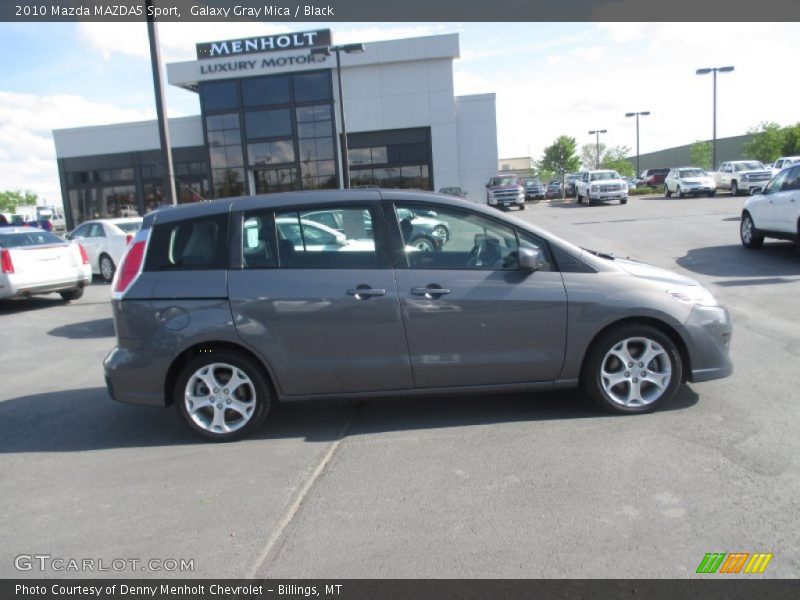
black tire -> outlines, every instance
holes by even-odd
[[[627,204],[628,200],[627,198],[623,198],[621,199],[620,200],[620,204],[623,205]]]
[[[68,302],[80,299],[83,296],[84,290],[82,287],[71,290],[59,292],[60,296],[64,301]]]
[[[738,184],[736,180],[731,181],[731,195],[733,196],[737,196],[739,195],[739,191]]]
[[[712,190],[712,191],[707,192],[707,196],[710,197],[714,197],[716,194],[716,190]]]
[[[684,198],[684,194],[679,184],[676,188],[676,194],[679,199],[680,199]]]
[[[672,194],[667,185],[665,183],[664,190],[664,194],[666,198],[670,198]]]
[[[99,257],[99,269],[101,277],[105,282],[110,283],[113,279],[116,269],[114,262],[111,257],[104,253]]]
[[[594,201],[591,196],[587,196],[587,203],[590,207],[591,206],[594,204]]]
[[[526,208],[525,204],[520,204],[519,206],[519,210],[522,211],[524,211]]]
[[[576,200],[578,204],[582,204],[583,203],[583,199],[579,191],[576,194]]]
[[[604,409],[617,413],[632,414],[649,412],[670,401],[683,379],[683,366],[680,353],[672,340],[660,330],[650,325],[631,323],[617,326],[602,334],[592,345],[587,355],[581,377],[581,386],[585,393]],[[646,379],[644,387],[641,382],[637,382],[643,389],[639,396],[652,393],[657,396],[646,403],[626,406],[614,399],[603,384],[601,372],[607,358],[610,366],[617,357],[608,358],[610,351],[624,341],[633,339],[651,340],[664,351],[657,358],[642,367],[634,362],[627,365],[620,365],[622,375],[630,373],[632,381],[637,381],[634,370],[649,373],[652,365],[662,373],[666,370],[664,363],[669,362],[669,382],[658,396],[658,387]],[[621,395],[626,388],[632,391],[631,382],[622,382],[615,387],[611,387],[612,393]],[[638,344],[632,343],[627,346],[635,350]]]
[[[208,440],[219,442],[226,442],[247,437],[262,425],[270,409],[272,401],[270,388],[260,365],[244,355],[229,350],[221,350],[200,354],[188,362],[177,378],[173,392],[173,399],[183,422],[195,433]],[[213,364],[228,365],[241,371],[250,381],[252,388],[240,393],[237,399],[241,399],[241,395],[252,396],[246,399],[248,403],[252,402],[254,406],[246,422],[233,431],[225,432],[215,432],[198,424],[189,413],[185,393],[190,380],[196,372]],[[207,412],[199,414],[198,419],[213,419],[208,412],[215,414],[217,409],[212,405],[218,400],[211,401],[212,390],[208,390],[210,405],[199,409]],[[222,406],[223,396],[219,394],[218,399],[224,415],[240,413]],[[228,369],[221,368],[216,371],[217,376],[225,373]],[[235,394],[245,386],[242,385],[230,393]]]
[[[762,247],[764,242],[764,235],[757,229],[751,216],[748,212],[743,212],[740,222],[740,239],[743,246],[748,249],[758,249]]]

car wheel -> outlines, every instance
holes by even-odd
[[[525,204],[520,204],[519,206],[519,210],[522,211],[524,211],[526,208]]]
[[[421,252],[435,252],[438,248],[436,242],[432,238],[423,235],[416,238],[411,241],[409,245],[413,247],[417,250]]]
[[[113,280],[116,268],[114,263],[112,259],[106,254],[102,254],[100,258],[99,265],[100,274],[104,280],[109,283]]]
[[[623,198],[621,199],[620,200],[620,204],[623,205],[627,204],[628,200],[627,198]]]
[[[748,249],[758,249],[763,245],[764,237],[755,226],[751,216],[748,212],[744,212],[741,219],[740,230],[740,238],[744,247]]]
[[[734,179],[731,184],[731,192],[732,196],[739,196],[739,191],[738,184]]]
[[[593,345],[587,357],[581,379],[582,387],[591,398],[605,409],[620,413],[641,413],[648,412],[671,399],[682,380],[682,362],[679,351],[670,338],[658,329],[648,325],[626,324],[610,330],[601,336]]]
[[[59,292],[62,299],[67,302],[80,299],[83,296],[84,290],[82,287],[71,290]]]
[[[710,197],[714,197],[716,193],[716,190],[712,190],[712,191],[707,192],[707,196]]]
[[[578,204],[581,204],[583,201],[583,199],[579,192],[580,191],[576,192],[576,200]]]
[[[680,199],[684,198],[684,194],[679,184],[676,188],[676,193],[678,198]]]
[[[433,228],[433,233],[436,238],[440,239],[442,243],[448,242],[449,238],[449,232],[447,228],[443,225],[438,225]]]
[[[664,194],[666,198],[670,198],[672,194],[670,190],[669,189],[668,185],[665,184],[664,189]]]
[[[243,438],[259,427],[265,419],[271,405],[270,390],[261,368],[248,357],[229,351],[211,352],[197,356],[184,367],[177,379],[174,391],[174,401],[183,420],[192,431],[209,440],[222,442]]]

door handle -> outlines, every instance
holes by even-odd
[[[355,289],[349,289],[346,291],[347,295],[352,296],[359,300],[364,300],[373,297],[386,295],[386,289],[372,288],[367,285],[362,284],[357,286]]]
[[[430,286],[426,287],[417,287],[411,289],[411,294],[418,296],[424,296],[428,298],[437,298],[443,295],[450,294],[451,290],[439,287]]]

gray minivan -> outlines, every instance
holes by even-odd
[[[118,346],[103,361],[110,396],[122,402],[161,406],[175,404],[189,428],[211,440],[228,440],[248,435],[263,422],[274,400],[344,397],[369,398],[430,393],[557,389],[579,386],[604,407],[621,413],[642,413],[667,402],[682,381],[701,382],[730,375],[731,317],[704,286],[677,273],[577,247],[521,220],[457,198],[429,193],[371,189],[300,192],[228,199],[164,209],[147,215],[115,276],[112,295]],[[449,226],[448,238],[430,249],[411,244],[412,228],[402,214],[434,214]],[[336,212],[337,230],[310,218],[322,211]]]

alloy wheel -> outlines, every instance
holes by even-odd
[[[189,378],[184,393],[185,410],[194,423],[202,429],[211,433],[224,434],[239,430],[249,422],[256,408],[256,391],[252,380],[239,368],[226,363],[212,363],[197,369]]]
[[[640,407],[648,405],[658,400],[669,386],[672,376],[671,362],[666,350],[654,340],[644,337],[631,337],[618,342],[607,352],[601,363],[600,376],[601,384],[607,396],[616,404],[623,407]]]

